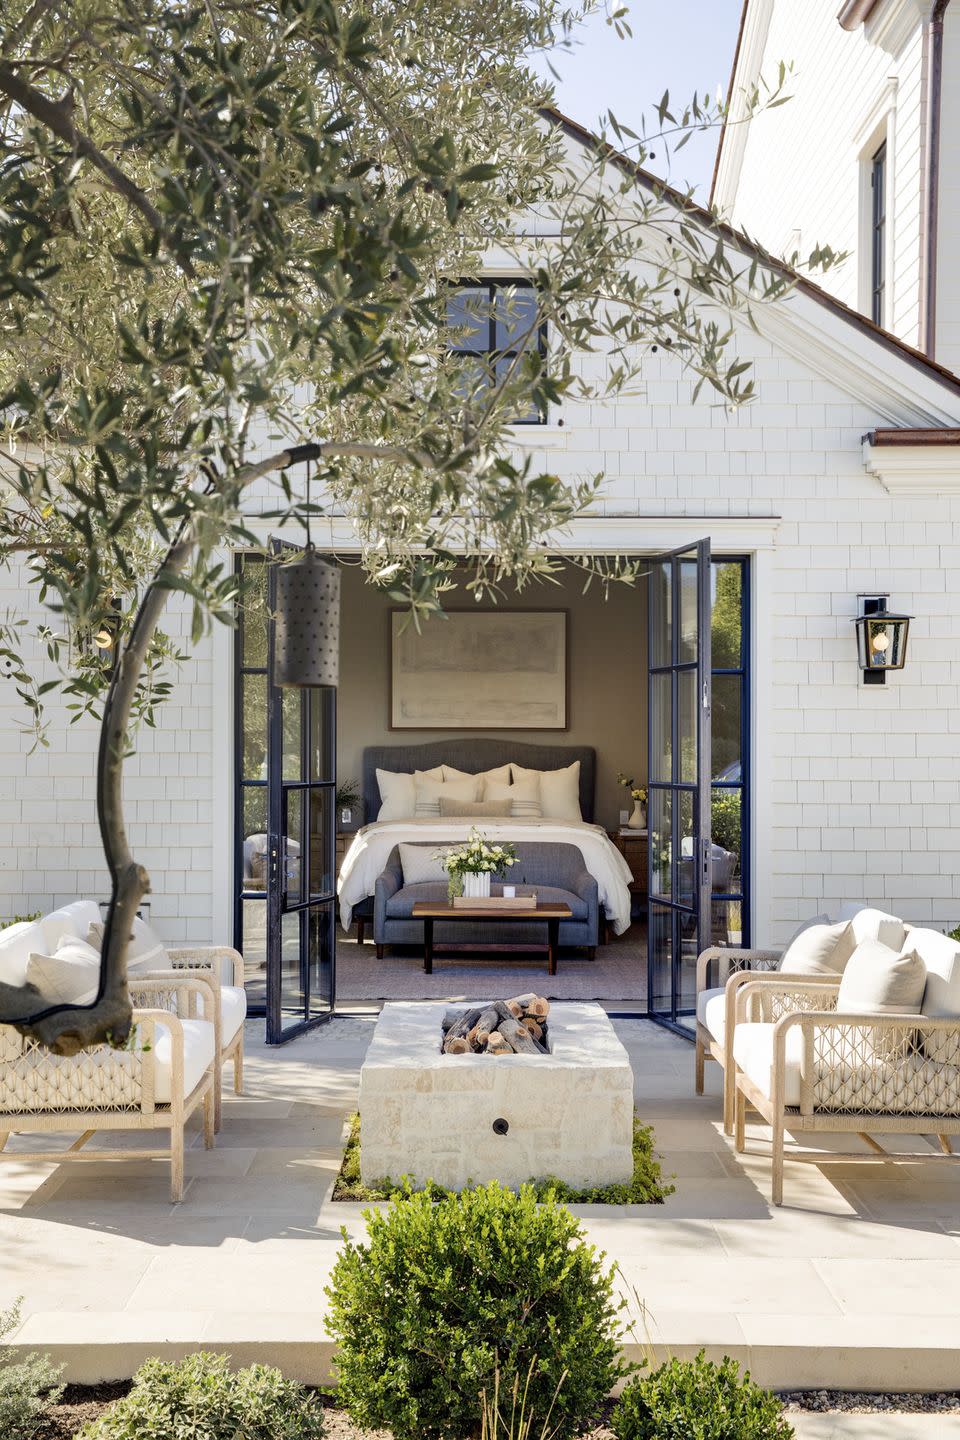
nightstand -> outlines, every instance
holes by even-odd
[[[629,887],[633,898],[631,909],[635,918],[642,916],[645,912],[645,903],[648,892],[648,832],[639,830],[627,833],[617,830],[607,832],[611,841],[624,857],[631,871],[632,879]]]

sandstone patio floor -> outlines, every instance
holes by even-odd
[[[238,1363],[270,1359],[290,1374],[315,1382],[328,1378],[332,1348],[325,1331],[323,1290],[340,1241],[340,1226],[361,1233],[360,1207],[330,1201],[347,1114],[355,1108],[359,1070],[376,1016],[341,1019],[280,1049],[267,1050],[260,1041],[261,1022],[248,1022],[247,1095],[225,1099],[223,1128],[214,1152],[205,1152],[195,1131],[186,1159],[187,1187],[182,1204],[169,1204],[167,1165],[153,1161],[28,1164],[16,1161],[16,1137],[0,1170],[0,1309],[25,1297],[17,1345],[49,1351],[68,1365],[69,1378],[86,1382],[129,1375],[148,1354],[180,1355],[199,1346],[228,1349]],[[951,1161],[897,1165],[788,1165],[785,1206],[769,1206],[769,1166],[762,1126],[750,1127],[747,1156],[737,1158],[721,1130],[717,1067],[709,1067],[708,1096],[693,1097],[693,1047],[644,1020],[615,1021],[635,1069],[637,1110],[655,1128],[666,1171],[676,1176],[677,1193],[662,1207],[578,1207],[588,1233],[619,1266],[619,1282],[631,1304],[637,1355],[648,1338],[670,1354],[729,1353],[749,1366],[757,1379],[779,1388],[954,1389],[960,1380],[960,1166]],[[933,1153],[925,1141],[910,1137],[899,1146]]]

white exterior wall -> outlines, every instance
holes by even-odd
[[[784,940],[800,919],[846,899],[868,899],[913,920],[950,928],[960,920],[960,645],[954,577],[960,572],[960,497],[891,495],[862,467],[861,436],[874,425],[960,422],[960,398],[849,324],[827,315],[833,337],[782,323],[785,312],[819,325],[823,307],[797,296],[761,318],[770,339],[743,331],[740,350],[754,363],[760,398],[739,414],[729,415],[705,394],[693,404],[691,382],[663,352],[648,359],[644,394],[607,405],[565,407],[564,424],[533,432],[540,463],[565,476],[605,470],[609,480],[595,521],[581,524],[568,549],[652,551],[711,534],[715,551],[754,551],[754,940]],[[133,845],[152,872],[157,926],[168,939],[229,939],[232,877],[230,635],[220,627],[180,674],[175,698],[164,708],[157,733],[143,732],[127,789]],[[3,767],[2,813],[8,837],[0,863],[0,911],[44,909],[83,894],[105,893],[93,803],[94,729],[54,723],[50,748],[30,756],[15,728],[17,697],[1,687]],[[864,687],[857,669],[852,624],[858,591],[890,591],[892,603],[914,614],[907,669],[883,687]],[[16,607],[21,594],[17,581],[0,572],[0,608]],[[842,386],[828,367],[845,369],[849,380]]]
[[[923,152],[924,145],[923,12],[930,7],[916,0],[884,0],[867,23],[851,33],[839,28],[836,5],[820,0],[751,0],[742,44],[740,73],[718,178],[715,202],[733,221],[777,254],[808,253],[817,242],[849,253],[849,259],[817,281],[849,306],[868,314],[870,250],[863,224],[864,206],[869,214],[869,192],[862,169],[886,133],[888,145],[888,247],[886,328],[914,346],[920,340]],[[794,74],[786,81],[790,102],[761,114],[737,130],[737,95],[758,73],[773,82],[780,61],[794,62]],[[957,127],[950,128],[944,115],[945,149],[956,148]]]
[[[151,918],[168,941],[207,940],[227,934],[222,892],[215,898],[214,868],[221,860],[214,843],[214,818],[223,807],[224,765],[215,763],[214,747],[224,743],[213,722],[215,694],[218,721],[229,729],[230,703],[219,668],[227,657],[207,640],[175,675],[175,695],[159,708],[156,729],[142,728],[125,772],[125,801],[129,836],[135,855],[152,875]],[[0,918],[52,908],[80,897],[109,898],[109,884],[96,818],[95,777],[98,728],[89,718],[73,724],[63,705],[51,703],[47,711],[49,746],[28,754],[32,742],[20,728],[28,717],[10,681],[0,682],[0,811],[6,839],[0,853]],[[0,572],[0,612],[22,612],[23,596],[36,592],[19,569]],[[171,597],[163,627],[189,651],[189,609],[180,597]],[[53,673],[36,644],[25,651],[41,679]],[[47,620],[56,629],[56,616]]]

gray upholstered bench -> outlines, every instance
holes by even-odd
[[[578,846],[553,842],[524,841],[515,843],[518,861],[509,871],[509,882],[534,888],[540,900],[568,904],[574,917],[560,924],[561,947],[587,947],[592,959],[598,941],[599,917],[597,880],[587,872]],[[448,888],[442,880],[405,884],[398,849],[394,849],[376,882],[374,902],[374,937],[380,958],[388,945],[423,945],[423,921],[411,919],[414,904],[419,901],[445,902]],[[522,945],[530,940],[531,925],[526,921],[513,925],[499,917],[494,924],[436,923],[434,937],[436,947]],[[427,842],[431,851],[439,848],[436,842]]]

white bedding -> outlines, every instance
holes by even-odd
[[[580,849],[587,871],[597,880],[599,899],[616,934],[621,934],[629,927],[631,907],[629,885],[632,875],[626,862],[600,825],[552,820],[524,820],[484,816],[473,820],[470,816],[444,820],[433,818],[378,822],[362,827],[357,833],[343,861],[338,881],[341,922],[345,930],[351,926],[353,906],[374,893],[376,880],[383,871],[393,847],[404,841],[436,841],[438,848],[463,840],[474,823],[489,840],[518,842],[525,840],[574,844]]]

